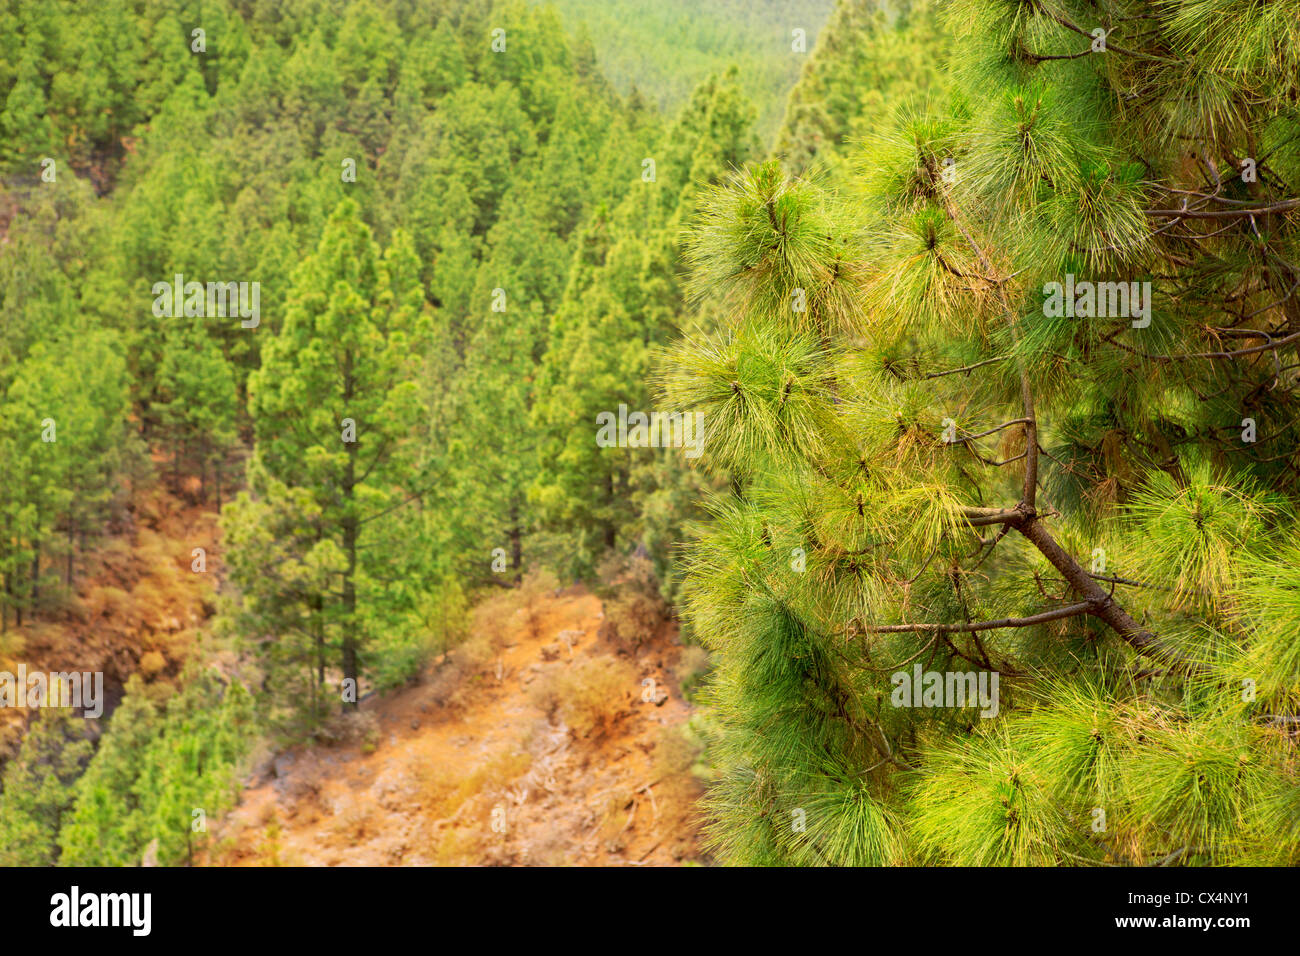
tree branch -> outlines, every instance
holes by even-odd
[[[974,440],[994,433],[1016,424],[1028,424],[1033,421],[1028,418],[1020,418],[1008,421],[980,433],[969,435],[956,439],[948,444],[959,444]]]
[[[929,373],[922,377],[926,380],[962,373],[968,373],[973,370],[983,366],[1007,360],[1008,356],[1000,356],[966,366],[942,371]]]
[[[1160,209],[1148,209],[1143,212],[1149,216],[1162,218],[1167,217],[1178,219],[1211,219],[1240,218],[1286,211],[1300,207],[1300,199],[1288,199],[1267,206],[1220,210]]]
[[[1019,618],[1008,618],[959,624],[916,624],[867,626],[863,629],[870,633],[900,633],[913,632],[936,633],[970,633],[994,629],[1024,627],[1089,613],[1093,610],[1094,604],[1090,601],[1085,601],[1033,615]]]

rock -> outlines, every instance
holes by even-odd
[[[250,788],[259,786],[270,780],[276,775],[275,768],[275,754],[267,753],[252,766],[246,784]]]

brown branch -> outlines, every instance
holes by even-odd
[[[1134,51],[1110,42],[1109,36],[1112,31],[1106,31],[1106,50],[1137,58],[1159,62],[1174,63],[1182,63],[1182,60]],[[1052,19],[1071,30],[1090,39],[1094,39],[1092,35],[1062,15],[1049,10],[1045,13]]]
[[[1016,524],[1024,518],[1024,512],[1017,509],[977,508],[971,507],[961,509],[961,514],[968,526],[973,527]]]
[[[1024,424],[1032,422],[1027,418],[1020,418],[1005,422],[999,425],[980,433],[969,435],[956,439],[948,444],[959,444],[974,440],[994,433],[1016,424]]]
[[[1092,575],[1056,541],[1040,520],[1039,515],[1023,503],[1013,509],[963,508],[960,513],[969,526],[975,527],[999,524],[1015,529],[1031,543],[1056,569],[1073,589],[1084,597],[1088,613],[1106,623],[1123,640],[1139,653],[1175,669],[1190,673],[1202,671],[1204,667],[1163,642],[1154,633],[1139,625],[1109,593],[1102,589]]]
[[[1168,355],[1153,354],[1126,345],[1112,338],[1108,341],[1124,350],[1153,361],[1166,362],[1200,359],[1232,358],[1275,350],[1300,339],[1300,330],[1280,339],[1258,346],[1230,351],[1191,353],[1183,353]],[[1263,336],[1263,332],[1254,334]]]
[[[970,365],[938,372],[928,373],[922,377],[926,380],[942,377],[954,374],[964,373],[968,373],[973,370],[987,365],[1007,360],[1008,356],[1000,356],[994,358],[975,363]]]
[[[1094,604],[1090,601],[1086,601],[1020,618],[1009,618],[960,624],[909,624],[899,625],[865,626],[864,630],[870,633],[897,633],[918,632],[943,634],[948,633],[969,633],[1000,628],[1025,627],[1093,612]]]
[[[1016,527],[1053,565],[1077,592],[1084,596],[1092,606],[1090,613],[1108,624],[1121,638],[1138,652],[1175,668],[1188,671],[1201,671],[1203,667],[1162,642],[1154,633],[1140,626],[1114,598],[1106,593],[1090,575],[1052,536],[1036,517],[1029,517]]]
[[[1202,219],[1240,218],[1286,211],[1300,207],[1300,199],[1288,199],[1267,206],[1222,210],[1158,209],[1148,209],[1143,211],[1146,215],[1154,217],[1164,217]]]

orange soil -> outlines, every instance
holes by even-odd
[[[667,865],[700,859],[693,806],[700,790],[689,769],[694,752],[679,733],[691,714],[674,673],[682,650],[670,626],[635,657],[597,636],[604,615],[601,600],[579,588],[535,597],[506,620],[479,620],[477,627],[495,628],[499,636],[488,660],[456,670],[452,687],[435,665],[419,685],[362,702],[363,720],[372,721],[369,742],[300,748],[279,755],[214,831],[218,865]],[[588,666],[622,675],[616,689],[599,697],[600,719],[587,735],[572,730],[562,721],[563,703],[550,714],[536,691],[549,681],[587,672]],[[644,678],[654,679],[657,703],[641,699]]]
[[[192,651],[197,633],[214,610],[213,599],[221,569],[216,513],[207,506],[186,501],[158,485],[136,495],[123,528],[75,558],[73,590],[17,629],[11,617],[8,632],[0,637],[0,670],[13,671],[21,661],[29,671],[103,671],[109,700],[120,699],[120,689],[130,675],[139,671],[149,678],[174,676]],[[27,716],[27,707],[0,708],[0,758],[17,748]],[[192,571],[192,549],[200,547],[206,550],[207,573]],[[55,564],[62,586],[63,558]]]

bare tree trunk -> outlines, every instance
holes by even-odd
[[[69,515],[67,533],[67,544],[68,552],[67,557],[66,580],[66,586],[71,590],[74,570],[74,559],[76,543],[75,540],[75,523],[71,514]]]
[[[612,520],[606,519],[603,523],[603,532],[604,546],[612,551],[616,544],[616,530]],[[612,505],[615,499],[614,475],[611,471],[606,477],[606,499]]]
[[[351,685],[355,692],[349,706],[354,710],[358,708],[359,696],[359,684],[356,630],[356,605],[355,576],[357,564],[358,522],[353,509],[355,496],[357,442],[347,442],[347,462],[343,486],[345,509],[343,524],[343,549],[347,562],[342,585],[343,616],[344,630],[342,644],[342,657],[344,679],[353,681]],[[344,396],[344,409],[352,396],[352,356],[349,352],[346,362]]]
[[[510,519],[511,523],[508,537],[511,544],[511,560],[516,584],[522,579],[522,531],[519,524],[519,508],[517,502],[512,502],[510,508]]]

